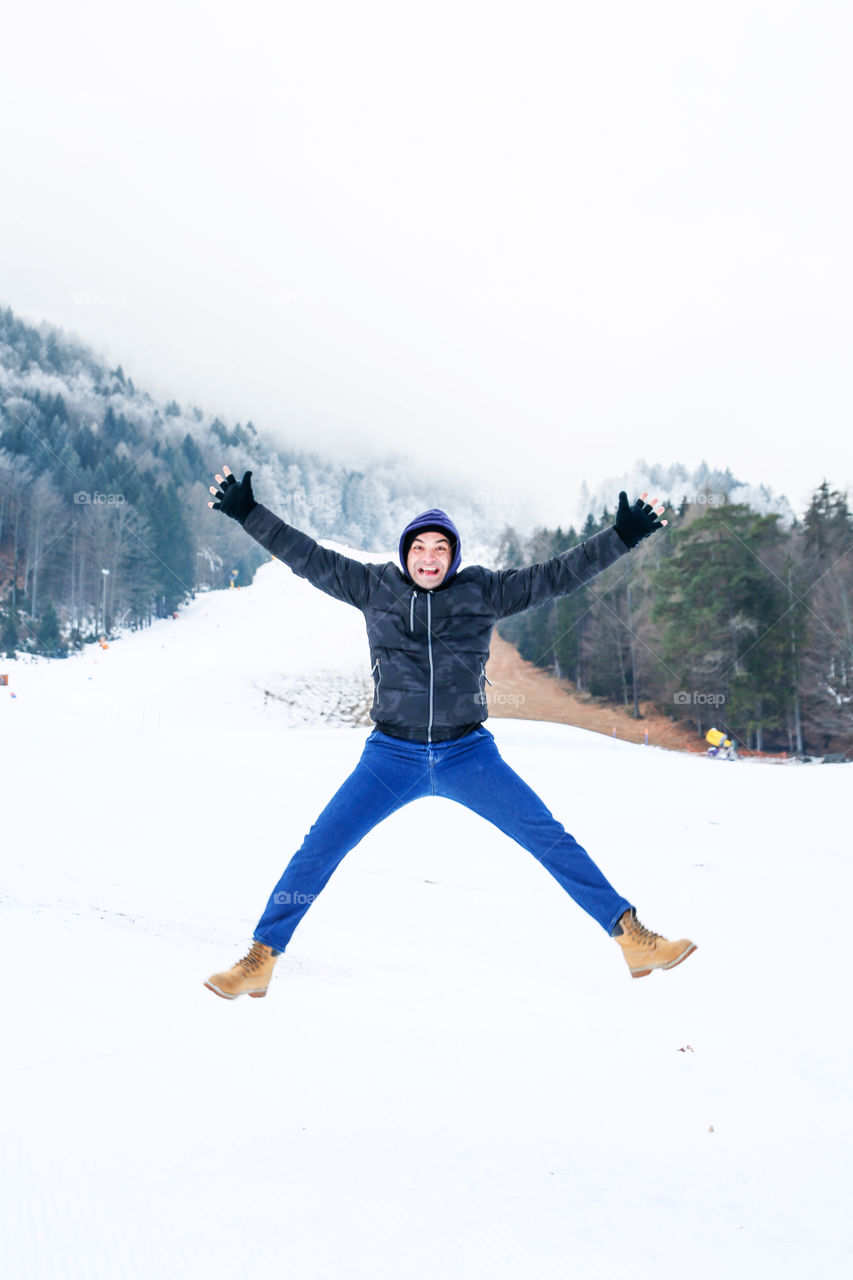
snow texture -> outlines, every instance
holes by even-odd
[[[5,986],[0,1214],[4,1274],[19,1280],[208,1280],[281,1274],[305,1280],[586,1279],[617,1270],[638,1279],[847,1274],[853,1260],[847,1202],[852,1034],[840,991],[848,957],[843,922],[825,904],[849,899],[849,773],[844,766],[745,767],[634,746],[562,726],[499,720],[492,728],[507,759],[538,789],[653,929],[697,941],[698,953],[675,971],[632,982],[619,950],[526,853],[465,810],[444,800],[420,801],[395,815],[347,858],[299,929],[265,1000],[220,1001],[202,986],[206,976],[239,958],[283,864],[361,750],[363,727],[290,727],[318,706],[316,680],[348,692],[361,688],[367,661],[362,618],[270,563],[250,589],[199,596],[178,618],[63,662],[5,662],[10,687],[0,689],[0,760],[4,802],[2,922]],[[290,690],[291,707],[264,692]]]

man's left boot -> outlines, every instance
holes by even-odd
[[[697,948],[691,941],[684,939],[673,942],[647,929],[639,922],[632,908],[623,914],[611,935],[620,946],[633,978],[648,976],[654,969],[671,969],[688,958]]]
[[[230,969],[211,976],[204,985],[219,996],[228,999],[233,999],[244,993],[254,998],[265,997],[278,955],[268,945],[254,941],[248,953]]]

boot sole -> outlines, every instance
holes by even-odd
[[[222,998],[232,1000],[243,994],[247,994],[253,998],[262,998],[266,996],[267,992],[267,988],[245,992],[228,993],[224,992],[208,981],[204,983],[205,988]]]
[[[683,962],[697,950],[696,944],[691,944],[681,955],[665,964],[637,970],[631,969],[631,978],[641,978],[649,975],[656,969],[670,970]]]

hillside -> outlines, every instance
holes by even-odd
[[[283,1269],[302,1280],[514,1280],[597,1276],[605,1254],[640,1280],[675,1274],[701,1280],[769,1271],[778,1280],[848,1271],[852,1249],[845,1204],[851,1028],[838,1014],[847,936],[826,924],[821,882],[843,901],[848,887],[849,784],[845,768],[727,766],[562,725],[497,719],[491,725],[505,756],[581,839],[651,927],[698,942],[699,952],[676,971],[632,982],[617,948],[519,847],[457,805],[425,800],[398,812],[347,858],[301,926],[264,1000],[219,1001],[202,987],[207,975],[239,956],[284,861],[360,752],[364,728],[293,725],[293,710],[266,692],[276,675],[310,699],[364,664],[362,619],[271,563],[249,589],[201,594],[177,616],[62,662],[5,662],[11,683],[0,691],[0,773],[7,804],[0,922],[7,960],[0,1222],[7,1273],[23,1280],[226,1279]]]
[[[554,722],[608,735],[624,741],[674,749],[697,749],[701,739],[682,722],[676,722],[656,710],[652,704],[642,704],[642,720],[635,719],[624,707],[577,694],[566,681],[561,681],[548,672],[521,657],[517,648],[494,632],[487,672],[491,685],[486,691],[490,717]]]

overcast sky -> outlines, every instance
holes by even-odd
[[[81,337],[153,392],[202,405],[293,442],[355,460],[400,450],[431,474],[447,465],[499,504],[528,503],[545,522],[563,521],[581,486],[629,470],[636,459],[729,467],[744,481],[769,483],[799,510],[822,478],[853,488],[853,324],[852,7],[845,2],[628,0],[540,3],[302,0],[293,2],[48,0],[4,13],[0,116],[0,300],[28,320],[45,319]]]

